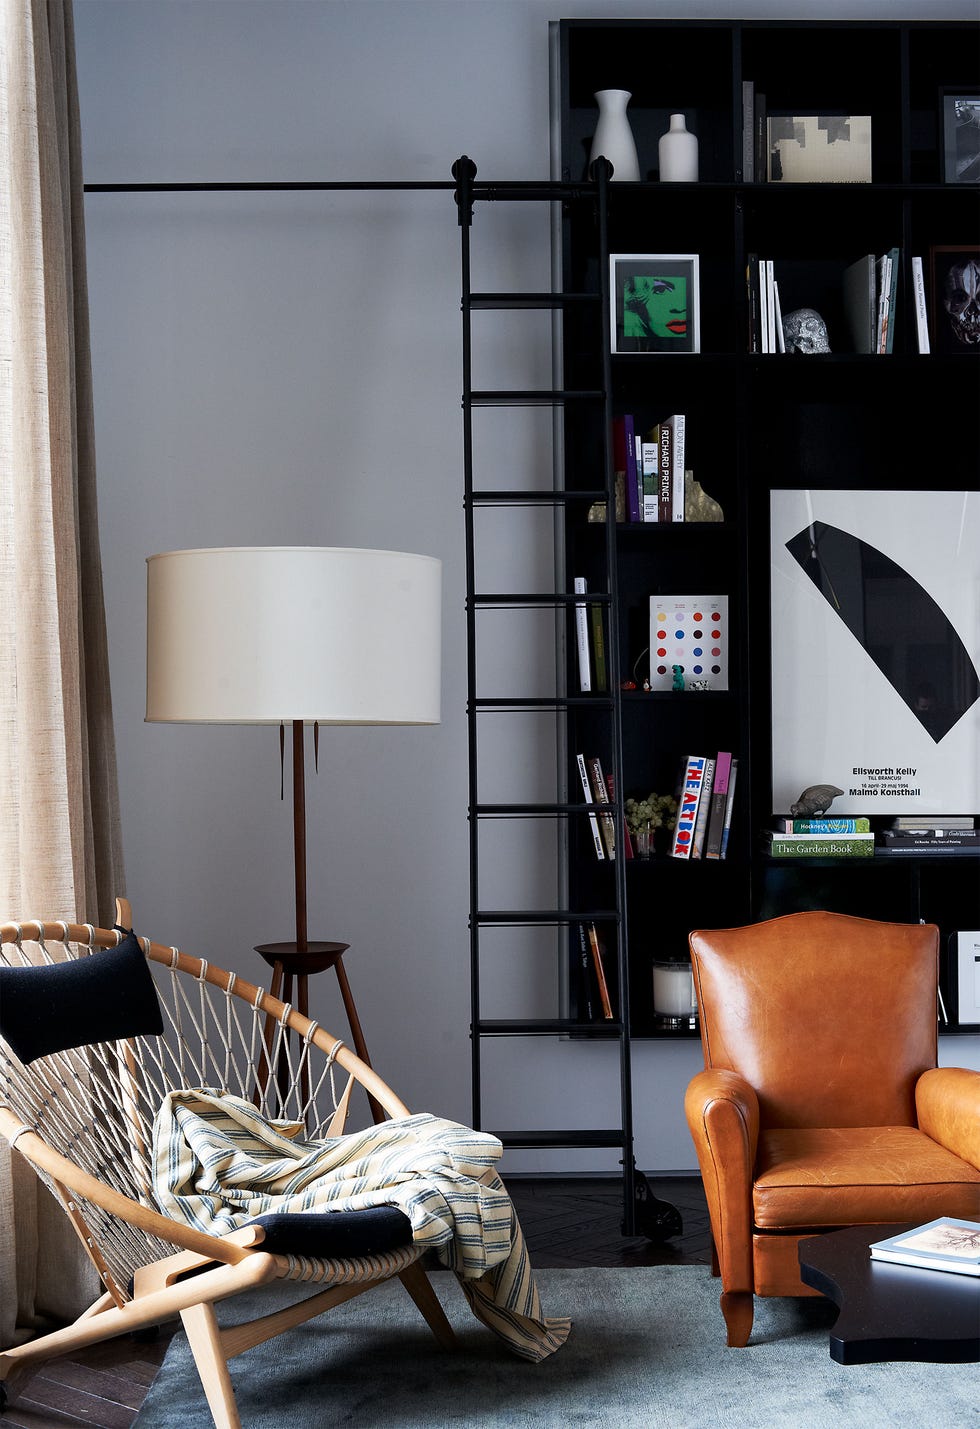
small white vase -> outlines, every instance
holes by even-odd
[[[696,182],[698,178],[698,139],[686,129],[685,115],[681,114],[671,114],[669,130],[658,140],[660,182]]]
[[[631,92],[618,89],[608,89],[596,92],[594,96],[599,108],[599,115],[590,153],[590,165],[599,156],[605,157],[613,166],[612,182],[637,182],[640,177],[639,166],[636,148],[626,111]]]

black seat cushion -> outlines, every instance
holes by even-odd
[[[268,1213],[257,1217],[251,1224],[261,1225],[266,1233],[261,1249],[276,1254],[289,1254],[325,1259],[345,1259],[391,1251],[410,1244],[413,1238],[410,1219],[395,1207],[383,1206],[351,1211]]]
[[[146,958],[132,931],[115,947],[50,965],[0,968],[0,1033],[25,1065],[46,1054],[95,1043],[162,1032],[163,1024],[158,998]]]

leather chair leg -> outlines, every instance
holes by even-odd
[[[729,1347],[744,1347],[748,1344],[754,1317],[754,1298],[751,1292],[723,1292],[720,1298],[720,1305],[727,1328],[727,1343]]]
[[[712,1237],[711,1248],[711,1273],[712,1277],[717,1278],[720,1276],[721,1272],[717,1249],[713,1238]]]

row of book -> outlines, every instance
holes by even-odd
[[[858,354],[889,355],[894,351],[901,258],[901,250],[896,247],[881,255],[867,254],[845,268],[842,277],[843,308],[853,349]],[[753,353],[785,353],[786,347],[779,283],[775,275],[774,261],[749,254],[746,266],[746,281],[749,310],[748,350]],[[911,258],[912,282],[918,353],[929,354],[930,348],[925,279],[922,257],[916,255]]]
[[[670,856],[681,859],[722,859],[726,857],[731,825],[734,795],[739,760],[729,752],[719,751],[716,756],[688,755],[684,761],[678,797],[678,806]]]
[[[769,851],[772,857],[857,857],[943,854],[980,855],[980,830],[976,829],[972,817],[914,816],[897,818],[891,827],[874,833],[866,816],[783,819],[769,836]]]
[[[584,799],[587,804],[607,805],[612,802],[613,794],[612,775],[606,775],[599,757],[577,753],[576,762]],[[615,860],[617,847],[616,822],[612,812],[589,813],[589,824],[595,853],[598,860]],[[624,857],[632,857],[633,853],[628,831],[624,828]]]
[[[599,602],[575,601],[575,622],[579,688],[582,693],[605,693],[608,688],[608,679],[604,627],[602,609]],[[575,594],[585,596],[588,590],[586,577],[574,577],[573,586]]]
[[[629,523],[649,522],[656,523],[683,522],[685,509],[686,417],[681,413],[664,419],[644,434],[637,432],[635,418],[628,413],[613,419],[613,462],[618,484],[621,475],[625,486],[625,520]]]

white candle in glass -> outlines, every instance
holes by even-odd
[[[689,1018],[695,1009],[692,971],[689,964],[661,962],[654,962],[653,967],[653,1000],[655,1013],[665,1016]]]

